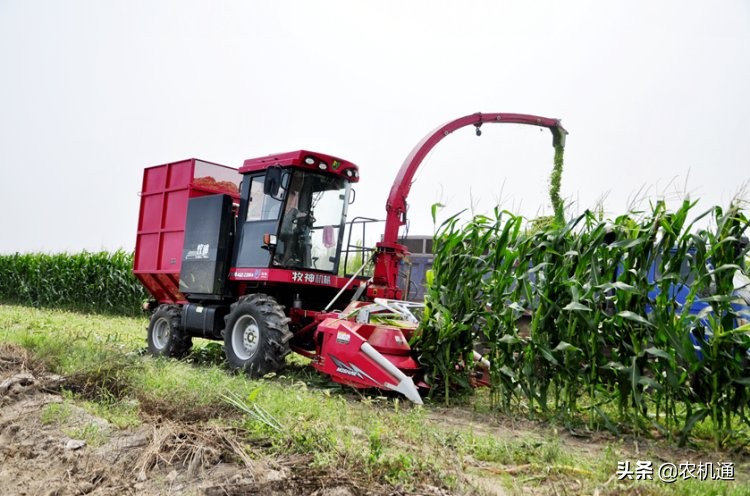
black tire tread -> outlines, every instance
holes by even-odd
[[[284,313],[283,307],[272,297],[262,293],[254,293],[242,297],[236,302],[231,305],[229,314],[225,318],[225,340],[224,349],[228,366],[235,370],[242,370],[252,377],[261,377],[269,373],[281,370],[285,364],[285,358],[291,351],[289,342],[293,336],[288,327],[290,320]],[[264,321],[257,323],[267,330],[261,334],[263,341],[259,356],[253,357],[243,366],[233,362],[229,353],[228,335],[232,332],[229,325],[237,312],[244,312],[251,307],[255,308]]]
[[[152,347],[150,339],[147,338],[149,352],[155,356],[162,356],[176,358],[182,358],[187,355],[192,345],[192,338],[188,335],[184,333],[181,327],[181,309],[179,306],[170,304],[162,304],[156,308],[151,318],[148,329],[149,335],[153,322],[159,313],[166,313],[170,323],[170,340],[165,350],[161,352]]]

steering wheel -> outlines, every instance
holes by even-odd
[[[309,212],[298,211],[295,215],[292,221],[294,224],[299,225],[300,221],[305,221],[311,227],[316,221],[315,217]]]

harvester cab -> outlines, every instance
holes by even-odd
[[[306,270],[333,275],[337,273],[352,183],[358,181],[359,173],[355,165],[334,157],[302,151],[248,160],[240,170],[243,178],[237,226],[237,240],[233,257],[234,276],[251,268],[272,268],[298,271]],[[298,276],[287,281],[293,283],[307,283]]]

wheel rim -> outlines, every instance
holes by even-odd
[[[249,360],[256,352],[258,348],[260,340],[260,331],[256,320],[251,315],[242,315],[236,322],[233,327],[232,334],[232,347],[235,354],[240,360]]]
[[[168,319],[162,317],[155,322],[153,330],[153,341],[154,345],[157,349],[162,350],[166,348],[169,341],[171,335],[171,331],[170,324]]]

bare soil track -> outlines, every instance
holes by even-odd
[[[46,373],[22,348],[0,344],[0,494],[56,496],[89,494],[104,495],[140,494],[151,495],[190,494],[211,496],[230,495],[290,495],[307,494],[336,496],[382,494],[379,487],[364,487],[353,478],[334,473],[307,469],[309,460],[296,459],[274,460],[252,456],[239,443],[237,433],[214,426],[151,418],[134,429],[117,429],[104,420],[68,402],[65,406],[65,422],[44,420],[42,413],[54,404],[62,405],[64,401],[59,392],[67,381],[62,377]],[[87,442],[75,433],[95,433],[95,442]]]

